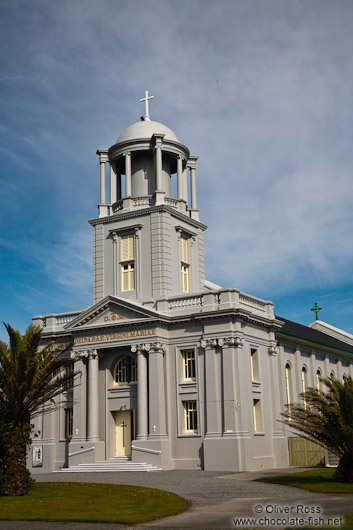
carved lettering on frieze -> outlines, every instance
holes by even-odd
[[[111,312],[110,315],[108,315],[104,316],[104,322],[114,322],[121,319],[125,319],[126,318],[124,315],[118,314],[114,312]]]

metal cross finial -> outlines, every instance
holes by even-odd
[[[140,98],[140,102],[145,102],[145,121],[150,121],[149,111],[149,107],[148,102],[150,99],[154,99],[154,96],[148,96],[148,90],[146,90],[145,93],[145,97],[141,99]]]
[[[316,320],[318,320],[318,312],[322,310],[322,308],[318,306],[316,302],[315,303],[315,304],[313,308],[311,308],[311,311],[315,312],[316,316]]]

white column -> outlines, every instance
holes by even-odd
[[[125,193],[126,197],[131,197],[131,154],[132,153],[128,152],[124,154],[125,158]]]
[[[162,343],[155,343],[149,354],[149,405],[149,438],[155,438],[166,437],[166,410],[165,387],[164,364],[164,356],[166,349]]]
[[[110,203],[113,204],[117,201],[117,179],[116,174],[113,168],[113,165],[111,165],[110,168]]]
[[[186,166],[183,170],[182,179],[182,197],[186,203],[188,202],[188,198],[187,181],[187,173]]]
[[[190,173],[191,193],[191,208],[193,209],[197,209],[196,190],[196,181],[195,168],[190,167]]]
[[[106,162],[101,156],[100,158],[100,203],[102,204],[106,204],[106,168],[105,166]]]
[[[156,191],[161,191],[162,189],[162,150],[161,145],[156,145],[155,155],[156,157]]]
[[[96,153],[99,157],[100,165],[100,194],[99,213],[99,217],[104,217],[108,215],[108,211],[106,203],[106,169],[105,165],[108,160],[107,150],[102,149],[98,149]]]
[[[138,420],[137,423],[137,439],[147,439],[147,417],[148,410],[147,403],[147,359],[144,354],[142,350],[137,350],[137,379],[138,377],[137,386],[137,408],[138,406],[137,415]]]
[[[88,371],[88,441],[92,441],[99,440],[99,406],[98,375],[98,371],[99,363],[98,354],[96,350],[92,350],[89,352]]]
[[[182,174],[183,170],[182,165],[182,157],[178,155],[177,158],[177,190],[178,200],[182,199],[183,194],[182,193]]]

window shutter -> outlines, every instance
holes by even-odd
[[[181,259],[182,261],[187,263],[189,262],[188,249],[188,239],[184,237],[181,237]]]
[[[124,261],[129,260],[133,260],[134,258],[134,239],[133,235],[127,235],[121,237],[121,260]]]

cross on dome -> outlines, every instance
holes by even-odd
[[[140,99],[140,102],[145,102],[145,121],[150,121],[149,111],[149,107],[148,102],[150,99],[154,99],[154,96],[149,96],[148,94],[148,90],[146,90],[145,93],[145,97]]]

